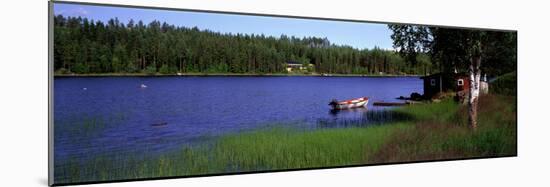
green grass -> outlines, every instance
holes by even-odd
[[[98,156],[94,160],[83,162],[74,160],[56,163],[55,183],[63,183],[156,177],[183,176],[240,172],[339,166],[349,165],[448,159],[496,156],[515,156],[517,151],[516,112],[515,97],[489,95],[480,98],[479,127],[475,132],[466,126],[467,119],[466,106],[459,105],[451,100],[444,100],[439,103],[421,104],[398,108],[393,112],[400,114],[398,120],[382,125],[373,125],[362,127],[334,128],[321,128],[314,130],[301,130],[284,127],[274,127],[247,132],[226,135],[213,142],[194,147],[182,147],[180,151],[171,152],[158,156],[140,157],[135,154],[121,155],[114,157]]]
[[[405,115],[410,117],[414,121],[436,121],[440,122],[449,121],[456,113],[459,105],[451,99],[447,99],[437,103],[436,103],[408,105],[400,108],[396,108],[394,111],[398,113],[401,113]]]
[[[406,128],[406,126],[399,124],[394,124],[391,129],[380,126],[364,128],[325,129],[310,131],[298,131],[290,129],[274,129],[228,136],[221,139],[214,147],[214,161],[227,165],[230,171],[277,169],[322,167],[361,164],[368,160],[371,155],[377,152],[391,134],[400,129]]]

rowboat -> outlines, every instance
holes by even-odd
[[[341,101],[333,100],[329,103],[333,108],[334,109],[338,110],[345,109],[349,109],[353,108],[364,107],[368,104],[369,98],[367,97],[363,97],[359,98]]]

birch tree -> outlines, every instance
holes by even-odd
[[[470,82],[469,95],[469,102],[468,100],[469,112],[469,125],[474,131],[477,127],[477,112],[479,100],[480,88],[481,70],[480,70],[482,58],[482,38],[485,33],[481,32],[476,33],[471,33],[469,38],[465,38],[471,42],[470,47],[470,54],[469,77]]]

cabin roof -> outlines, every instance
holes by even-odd
[[[446,76],[455,78],[457,77],[461,77],[468,76],[468,74],[466,73],[436,73],[434,74],[428,75],[420,77],[420,79],[426,79],[442,76]]]
[[[302,63],[294,61],[287,61],[287,64],[290,65],[302,65]]]
[[[425,79],[430,78],[437,77],[443,74],[441,73],[437,73],[433,74],[424,76],[421,76],[420,79]]]

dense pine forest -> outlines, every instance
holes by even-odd
[[[415,63],[408,63],[396,52],[377,48],[360,50],[349,46],[332,44],[327,38],[309,37],[300,38],[283,35],[276,37],[260,35],[236,34],[214,32],[197,28],[180,27],[155,21],[146,24],[141,21],[124,23],[115,18],[110,20],[106,23],[79,17],[66,17],[59,15],[54,18],[54,66],[56,74],[167,74],[184,73],[271,74],[283,74],[288,73],[285,67],[287,62],[300,63],[305,65],[311,64],[310,68],[298,73],[361,74],[386,74],[397,75],[410,74],[423,75],[437,70],[437,64],[432,64],[428,55],[420,54]]]

